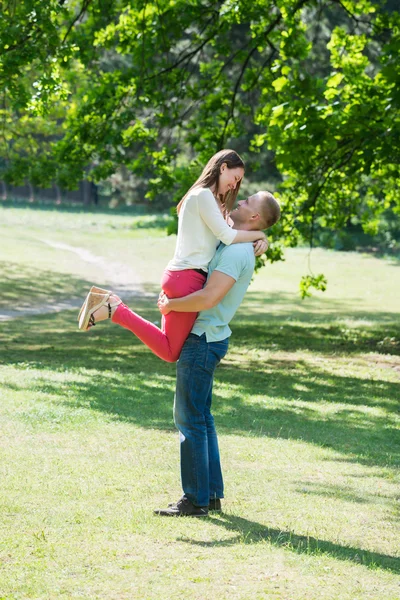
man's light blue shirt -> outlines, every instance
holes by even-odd
[[[208,279],[214,270],[221,272],[235,279],[235,283],[220,303],[211,309],[202,311],[199,313],[191,332],[199,336],[205,333],[207,342],[215,342],[223,340],[227,338],[231,335],[231,330],[228,325],[239,307],[250,283],[253,274],[255,263],[254,249],[252,243],[240,243],[227,246],[221,243],[209,265]]]

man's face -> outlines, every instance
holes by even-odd
[[[233,210],[230,214],[230,216],[233,221],[235,225],[239,225],[246,224],[251,222],[251,217],[259,213],[259,208],[260,200],[257,193],[245,199],[238,202],[237,208]]]

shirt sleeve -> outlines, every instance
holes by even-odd
[[[209,190],[204,189],[198,196],[198,208],[199,214],[205,223],[215,236],[227,246],[231,244],[236,237],[237,231],[230,227],[225,220],[218,206],[217,202]]]
[[[254,269],[255,260],[252,246],[250,251],[246,248],[247,244],[237,244],[225,249],[219,255],[217,263],[214,268],[214,270],[221,272],[231,277],[237,281],[241,277],[245,277],[250,282]]]

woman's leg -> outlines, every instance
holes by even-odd
[[[183,313],[171,312],[162,318],[161,329],[152,323],[143,318],[123,304],[119,304],[112,318],[112,321],[126,328],[136,335],[155,354],[160,358],[168,362],[175,362],[179,357],[183,345],[193,326],[198,313]],[[206,277],[194,270],[172,271],[165,270],[160,286],[169,298],[175,298],[182,297],[199,290],[204,286]]]

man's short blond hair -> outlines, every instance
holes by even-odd
[[[280,205],[274,196],[270,192],[266,191],[261,191],[257,193],[259,194],[261,200],[260,205],[260,220],[259,224],[261,229],[266,229],[270,227],[276,223],[280,219],[281,213]]]

